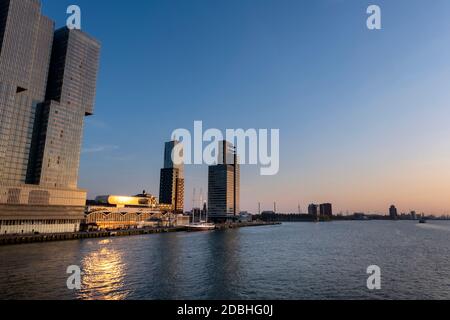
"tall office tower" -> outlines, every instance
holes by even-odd
[[[208,182],[208,206],[209,218],[214,221],[218,222],[236,219],[238,214],[240,213],[240,167],[236,151],[232,144],[226,141],[219,142],[218,164],[209,167]]]
[[[0,7],[0,233],[71,232],[78,230],[84,215],[86,192],[77,188],[77,184],[84,117],[93,113],[94,100],[100,48],[99,43],[81,31],[64,28],[54,32],[54,23],[42,14],[40,0],[0,0]]]
[[[393,205],[392,205],[389,210],[389,214],[391,219],[393,220],[397,220],[398,216],[397,208]]]
[[[314,217],[317,217],[318,215],[318,206],[315,204],[310,204],[308,207],[308,214]]]
[[[160,195],[159,202],[162,204],[171,205],[175,213],[184,213],[184,180],[183,145],[178,141],[170,141],[165,144],[164,163],[164,167],[161,171],[160,182]]]
[[[179,170],[180,176],[182,178],[184,178],[184,151],[183,144],[176,140],[168,142],[165,143],[164,162],[164,168],[174,168]]]
[[[333,204],[327,203],[320,205],[320,215],[323,216],[327,217],[331,217],[333,216],[332,205]]]

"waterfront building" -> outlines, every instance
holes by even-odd
[[[183,147],[181,143],[177,141],[170,141],[165,144],[164,163],[164,167],[161,171],[160,180],[160,194],[159,201],[160,203],[172,206],[172,211],[179,213],[183,213],[184,209],[184,180],[183,151]]]
[[[325,217],[327,217],[331,218],[333,216],[332,205],[333,204],[327,203],[320,205],[320,216]]]
[[[156,197],[148,194],[141,194],[143,195],[131,196],[120,196],[110,195],[100,196],[96,197],[94,202],[101,205],[105,205],[114,206],[118,208],[133,207],[145,207],[154,209],[159,208]]]
[[[78,189],[77,185],[84,118],[93,114],[100,46],[96,40],[79,30],[70,30],[65,27],[54,32],[54,22],[41,14],[41,4],[39,0],[0,0],[0,222],[0,234],[12,234],[62,232],[73,232],[78,230],[84,217],[84,208],[86,200],[86,191]]]
[[[395,220],[399,219],[398,218],[398,213],[397,208],[393,205],[392,205],[389,210],[389,213],[390,219]]]
[[[242,212],[240,212],[239,217],[239,222],[252,222],[253,220],[253,215],[250,213],[246,211]]]
[[[181,177],[185,176],[184,175],[184,160],[183,156],[184,150],[182,143],[176,140],[165,142],[164,159],[164,168],[173,168],[178,169]]]
[[[210,221],[218,222],[223,222],[238,219],[240,203],[240,168],[238,158],[234,146],[230,143],[226,141],[220,141],[219,143],[217,164],[209,167],[208,178],[208,209]]]
[[[109,195],[99,196],[93,201],[88,201],[86,208],[85,225],[86,229],[97,230],[137,229],[147,227],[164,227],[183,226],[189,224],[189,216],[173,213],[172,206],[158,203],[155,197],[144,192],[143,194],[132,196],[125,196]]]
[[[308,213],[310,216],[317,217],[318,215],[318,205],[314,204],[310,204],[308,207]]]

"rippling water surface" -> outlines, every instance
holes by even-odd
[[[318,224],[304,223],[287,223],[280,226],[245,228],[235,230],[201,233],[179,233],[118,238],[75,241],[0,247],[0,299],[450,299],[450,222],[434,222],[420,226],[414,222],[371,222],[338,222]],[[366,288],[366,270],[369,265],[379,265],[382,270],[382,290],[373,292]],[[67,277],[66,270],[69,265],[79,265],[83,271],[81,291],[68,291],[66,284]]]

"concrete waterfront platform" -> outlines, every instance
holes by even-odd
[[[0,236],[0,246],[5,245],[23,244],[32,243],[40,243],[58,241],[63,241],[87,239],[129,236],[164,233],[186,231],[186,227],[165,227],[163,228],[156,228],[134,229],[127,230],[107,231],[83,232],[70,233],[50,234],[21,235],[8,235]]]
[[[160,228],[153,228],[135,229],[111,231],[80,232],[70,233],[49,234],[19,235],[4,235],[0,236],[0,246],[9,245],[13,245],[35,243],[41,243],[57,241],[65,241],[86,239],[131,236],[151,234],[155,234],[187,231],[187,227],[162,227]],[[267,222],[258,221],[254,222],[228,223],[216,225],[216,230],[223,230],[240,228],[245,227],[271,226],[276,225],[281,225],[281,222]]]

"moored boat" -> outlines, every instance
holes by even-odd
[[[193,223],[186,226],[187,227],[187,231],[193,232],[202,231],[208,231],[215,230],[216,226],[212,223],[201,222],[199,223]]]

